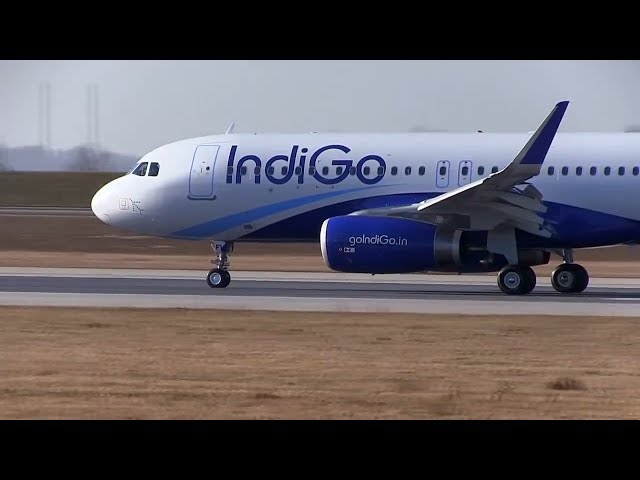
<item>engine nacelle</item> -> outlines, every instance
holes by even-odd
[[[467,273],[492,272],[498,271],[508,263],[504,256],[491,253],[486,249],[486,235],[472,237],[468,232],[452,229],[446,229],[424,222],[396,217],[347,215],[329,218],[322,225],[320,239],[322,254],[325,264],[333,270],[350,273],[374,273],[381,274],[408,273],[429,271]],[[540,250],[518,250],[520,264],[533,266],[548,263],[550,254]]]
[[[323,259],[328,267],[337,271],[356,273],[407,273],[431,270],[439,266],[461,264],[460,251],[461,231],[440,231],[436,226],[423,222],[400,218],[386,217],[348,215],[329,218],[323,223],[320,238]]]

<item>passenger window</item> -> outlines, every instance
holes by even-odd
[[[370,167],[366,166],[363,170],[364,175],[369,175],[370,171]]]
[[[339,166],[336,169],[336,173],[337,175],[341,175],[343,170],[343,167]]]
[[[391,173],[392,175],[396,175],[397,174],[397,170],[398,170],[396,166],[394,166],[393,168],[392,166]]]
[[[294,171],[295,175],[300,175],[302,172],[302,168],[300,166],[296,166]]]
[[[625,171],[625,167],[619,167],[618,172],[618,174],[622,176],[623,174],[624,176]]]
[[[410,175],[411,173],[411,167],[406,167],[405,170],[405,175]]]
[[[590,169],[590,173],[592,176],[596,175],[597,171],[597,167],[593,166]]]
[[[605,167],[604,172],[604,174],[608,176],[609,175],[610,175],[611,168],[609,167]]]
[[[260,167],[256,166],[255,168],[254,166],[254,175],[259,175],[260,173]]]
[[[442,176],[446,175],[446,168],[445,166],[441,166],[439,170],[439,175]]]
[[[241,166],[241,175],[243,176],[247,174],[247,167],[243,166],[242,168]]]
[[[384,168],[381,166],[379,166],[377,170],[377,174],[379,175],[383,175],[384,171]]]
[[[159,170],[159,164],[155,162],[154,162],[150,164],[148,176],[158,176]]]
[[[284,166],[281,169],[281,173],[282,175],[286,175],[288,172],[288,167]]]
[[[425,173],[425,168],[426,167],[422,166],[420,167],[419,168],[419,175],[424,175]]]
[[[232,175],[233,173],[233,167],[231,166],[227,168],[227,173],[228,175]]]
[[[555,170],[553,166],[549,166],[548,169],[548,175],[553,175]]]
[[[354,166],[350,167],[350,175],[355,175],[356,173],[356,167],[352,167]]]
[[[564,166],[561,171],[562,171],[562,175],[565,176],[568,174],[568,167]]]
[[[581,174],[582,176],[582,172],[583,168],[580,166],[579,166],[577,167],[576,168],[576,175],[580,176]]]
[[[326,175],[329,173],[329,169],[326,165],[324,168],[323,166],[323,174]]]
[[[636,167],[633,168],[633,175],[636,176],[640,173],[640,168],[636,166]]]
[[[493,166],[491,171],[493,172],[491,173],[495,173],[498,172],[498,168],[497,166]]]
[[[465,165],[462,169],[462,174],[463,176],[467,176],[468,174],[469,168],[466,166]]]
[[[309,167],[309,175],[314,175],[315,173],[315,167]]]
[[[478,169],[478,175],[480,175],[480,176],[484,174],[484,166],[479,166]]]
[[[275,170],[274,171],[274,166],[273,168],[272,166],[267,168],[267,172],[269,175],[273,175]]]

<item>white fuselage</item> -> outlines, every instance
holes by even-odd
[[[178,238],[229,241],[249,239],[276,241],[316,239],[323,219],[334,214],[376,206],[403,204],[439,195],[486,176],[510,163],[529,139],[530,134],[452,133],[418,133],[414,134],[232,134],[188,139],[163,146],[144,156],[138,163],[158,163],[158,176],[127,174],[107,184],[94,197],[91,208],[106,223],[140,233]],[[558,133],[554,139],[540,174],[529,181],[543,194],[543,201],[555,207],[549,210],[561,222],[569,221],[563,243],[585,238],[579,246],[607,244],[638,240],[640,229],[634,230],[640,217],[640,133]]]

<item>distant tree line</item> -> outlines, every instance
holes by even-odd
[[[137,156],[111,152],[90,144],[82,145],[69,149],[53,149],[45,148],[39,145],[11,147],[0,142],[0,171],[67,171],[90,172],[123,172],[131,168],[138,158]]]
[[[76,148],[71,160],[65,170],[81,172],[100,172],[111,171],[111,156],[109,152],[97,148],[91,145],[83,145]]]
[[[0,172],[7,171],[11,171],[12,169],[9,163],[8,156],[8,147],[4,144],[0,144]]]

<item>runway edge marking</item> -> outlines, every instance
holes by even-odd
[[[495,276],[479,275],[460,276],[456,275],[430,274],[382,275],[373,276],[364,274],[339,274],[327,272],[294,272],[232,271],[233,279],[243,281],[256,281],[279,282],[284,281],[342,283],[396,284],[431,285],[471,285],[496,286]],[[75,268],[19,267],[0,267],[0,276],[42,277],[108,278],[170,279],[175,280],[204,280],[205,273],[200,271],[186,270],[151,269],[109,269]],[[594,287],[623,288],[640,288],[640,278],[627,278],[593,277],[590,284]],[[547,278],[540,278],[538,283],[549,287],[551,281]]]
[[[460,300],[453,303],[447,300],[404,300],[397,302],[390,302],[385,299],[371,299],[349,298],[340,299],[328,298],[270,297],[263,296],[249,297],[238,297],[174,295],[157,295],[46,293],[26,293],[0,292],[0,305],[7,306],[27,307],[31,306],[100,308],[105,307],[128,308],[168,308],[224,310],[277,311],[359,313],[407,313],[517,316],[523,315],[558,316],[593,316],[640,317],[640,306],[608,302],[595,304],[583,304],[575,302],[563,303],[542,301],[520,302],[512,306],[500,301],[488,301]]]

